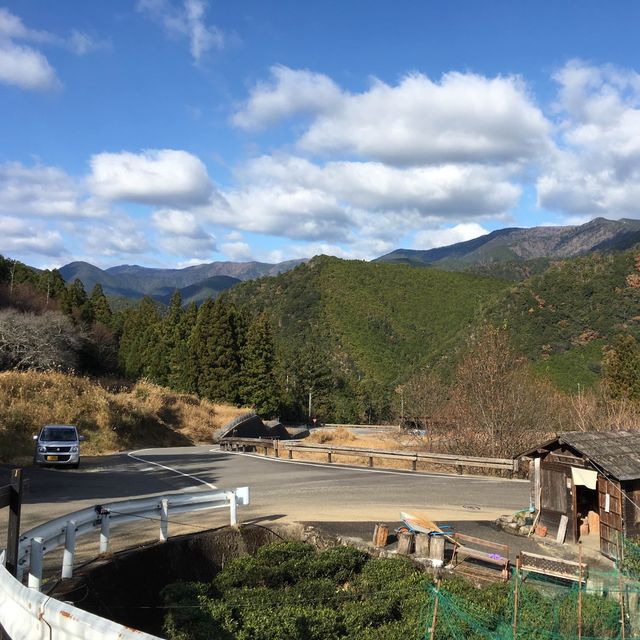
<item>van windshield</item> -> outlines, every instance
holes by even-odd
[[[75,429],[69,428],[51,427],[47,427],[42,430],[40,438],[41,441],[76,441],[77,437]]]

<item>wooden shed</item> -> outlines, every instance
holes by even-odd
[[[615,431],[611,432],[566,432],[518,457],[531,458],[532,501],[540,512],[539,522],[548,528],[549,535],[557,535],[564,515],[568,520],[566,526],[566,540],[576,542],[580,539],[580,526],[589,513],[599,516],[600,550],[610,558],[618,558],[621,533],[628,537],[640,535],[640,431]]]

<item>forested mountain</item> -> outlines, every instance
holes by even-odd
[[[478,318],[482,307],[508,286],[504,281],[466,274],[429,270],[417,270],[403,266],[341,260],[325,256],[319,256],[289,272],[276,277],[246,282],[224,293],[220,300],[233,304],[244,314],[266,313],[274,328],[278,354],[286,370],[285,379],[289,392],[302,401],[311,389],[317,403],[346,419],[353,419],[362,413],[362,405],[376,403],[375,411],[381,415],[389,401],[389,391],[418,369],[448,358]]]
[[[505,290],[485,314],[494,323],[507,325],[516,347],[529,358],[537,363],[539,370],[550,376],[559,387],[574,392],[578,385],[588,385],[597,380],[604,349],[618,334],[626,334],[640,340],[640,253],[636,249],[622,252],[598,253],[568,260],[554,262],[544,271]]]
[[[640,242],[640,220],[624,219],[613,221],[602,218],[597,218],[579,226],[568,226],[501,229],[475,239],[429,250],[417,250],[399,249],[378,258],[377,262],[383,262],[416,266],[430,266],[450,270],[464,270],[474,266],[507,263],[519,263],[540,259],[561,259],[579,256],[591,252],[627,249]]]
[[[158,301],[166,304],[175,290],[180,290],[185,303],[192,301],[201,302],[209,297],[216,297],[221,292],[241,281],[284,272],[301,263],[300,259],[275,264],[252,262],[237,263],[233,262],[217,262],[192,266],[181,269],[164,269],[150,268],[133,265],[119,265],[104,270],[85,262],[73,262],[61,267],[60,272],[67,283],[77,279],[81,280],[87,290],[91,290],[96,284],[101,284],[106,295],[113,297],[122,297],[139,299],[147,295]]]
[[[490,375],[481,373],[490,365],[507,375],[517,371],[513,389],[537,389],[532,373],[571,394],[606,380],[607,394],[640,399],[640,251],[602,252],[538,265],[540,272],[519,282],[474,274],[320,256],[281,275],[243,282],[198,305],[174,291],[166,307],[147,296],[129,308],[112,310],[99,283],[88,295],[79,279],[65,286],[59,273],[32,269],[15,261],[0,259],[0,317],[3,329],[0,357],[1,368],[62,368],[83,372],[110,372],[150,381],[216,401],[258,406],[263,415],[294,419],[306,417],[310,395],[313,413],[322,419],[348,422],[385,420],[398,415],[398,398],[422,397],[422,412],[437,398],[446,398],[448,410],[470,407],[466,417],[448,415],[442,420],[472,421],[475,400],[468,395]],[[537,401],[532,394],[530,421],[535,421]],[[491,397],[504,396],[499,383]]]

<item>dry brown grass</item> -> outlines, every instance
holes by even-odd
[[[33,453],[32,437],[44,423],[76,424],[87,439],[82,448],[84,454],[97,454],[138,447],[184,445],[211,441],[213,432],[245,410],[227,405],[217,405],[188,394],[176,393],[144,381],[133,384],[114,381],[98,381],[52,372],[2,372],[0,376],[0,459],[7,461]]]
[[[399,437],[399,433],[393,432],[383,432],[364,435],[357,435],[343,426],[332,430],[325,429],[313,432],[310,436],[302,441],[303,444],[325,444],[335,446],[341,445],[367,449],[376,449],[390,451],[407,451],[415,448],[414,440],[405,440]],[[367,465],[367,457],[344,454],[333,454],[333,460],[338,464]],[[379,458],[375,460],[376,466],[399,469],[411,468],[411,462],[400,460]],[[326,454],[306,451],[295,451],[294,455],[295,459],[326,462]]]

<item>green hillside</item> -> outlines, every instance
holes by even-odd
[[[578,384],[589,385],[597,381],[603,347],[618,333],[629,333],[640,339],[640,294],[637,249],[618,253],[598,253],[583,257],[554,263],[545,271],[507,289],[487,311],[488,318],[496,323],[506,323],[518,348],[536,363],[536,368],[565,390],[575,390]]]
[[[344,260],[321,256],[287,273],[276,277],[244,283],[225,293],[225,298],[255,311],[265,311],[271,316],[281,350],[293,354],[310,350],[320,352],[332,369],[359,380],[371,379],[390,387],[400,382],[420,365],[434,362],[455,348],[462,335],[478,316],[481,306],[508,286],[504,281],[466,274],[412,268],[407,266]]]

